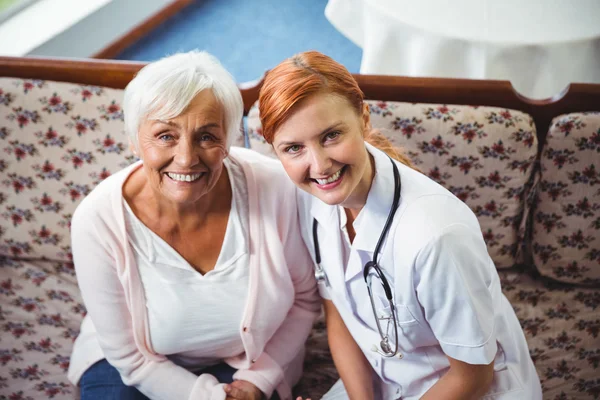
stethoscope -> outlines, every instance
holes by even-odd
[[[390,159],[392,163],[395,183],[393,203],[386,222],[375,248],[372,260],[366,263],[363,269],[363,273],[378,331],[381,339],[380,344],[380,349],[375,348],[376,352],[385,357],[392,357],[398,354],[398,331],[396,311],[391,287],[378,264],[377,260],[382,244],[388,233],[400,200],[401,184],[399,171],[394,161]],[[373,278],[379,279],[390,307],[391,316],[378,316],[371,286]],[[317,231],[317,220],[313,218],[313,236],[316,264],[315,278],[319,282],[323,282],[326,286],[330,287],[330,283],[324,270],[320,264],[321,260]],[[394,346],[390,345],[390,324],[393,328]],[[383,331],[381,321],[387,321],[385,332]]]

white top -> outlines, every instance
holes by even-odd
[[[138,219],[124,199],[126,228],[129,233],[129,242],[134,250],[134,258],[139,270],[145,294],[151,344],[155,351],[165,355],[176,364],[192,370],[213,365],[228,357],[232,357],[243,353],[244,349],[239,329],[248,293],[248,246],[246,238],[248,233],[248,213],[246,180],[240,166],[225,159],[224,164],[228,171],[232,190],[232,203],[222,248],[214,269],[203,275],[198,272],[173,248]]]
[[[71,230],[73,257],[78,282],[88,314],[83,320],[80,333],[74,344],[68,374],[70,382],[77,384],[84,371],[96,362],[104,358],[118,370],[124,383],[137,388],[150,399],[225,400],[226,396],[222,386],[213,375],[205,373],[198,375],[174,363],[165,354],[157,353],[152,346],[146,296],[126,227],[122,190],[123,184],[132,173],[143,166],[141,160],[103,180],[79,205],[73,216]],[[310,255],[303,243],[298,219],[296,189],[279,162],[246,149],[231,147],[228,158],[242,167],[247,184],[249,271],[248,296],[239,330],[245,352],[234,357],[227,357],[222,360],[235,369],[234,379],[250,381],[270,399],[275,389],[282,400],[293,399],[291,389],[301,376],[305,342],[320,308]]]
[[[352,335],[365,354],[380,379],[380,399],[418,399],[450,368],[447,356],[472,364],[488,364],[494,360],[494,380],[486,398],[501,399],[541,399],[541,387],[516,315],[501,291],[499,277],[485,245],[476,217],[465,204],[445,189],[427,177],[397,162],[402,184],[400,204],[378,259],[379,264],[391,285],[398,318],[400,356],[384,358],[372,350],[380,341],[363,276],[363,266],[373,258],[373,252],[389,213],[394,193],[393,168],[388,156],[367,144],[367,148],[374,158],[376,173],[366,203],[353,224],[357,236],[350,245],[346,232],[339,228],[345,221],[345,213],[338,207],[331,207],[308,194],[301,194],[301,214],[304,240],[313,251],[312,220],[317,219],[321,261],[331,287],[319,282],[321,294],[332,299]],[[373,286],[379,313],[389,314],[387,301],[379,283],[375,279]]]

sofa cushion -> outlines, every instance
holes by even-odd
[[[600,112],[590,112],[564,115],[555,118],[552,123],[541,155],[539,180],[534,189],[537,194],[537,201],[532,228],[532,242],[534,263],[541,274],[563,282],[596,285],[600,285]]]
[[[396,145],[400,146],[422,172],[443,185],[468,204],[478,217],[489,252],[498,268],[510,267],[523,261],[519,246],[521,234],[519,229],[523,213],[523,196],[529,182],[537,152],[537,138],[532,118],[523,112],[498,108],[372,101],[367,101],[370,107],[373,127],[378,129]],[[247,126],[250,147],[265,154],[274,155],[271,147],[262,138],[257,105],[249,111]]]
[[[79,332],[81,321],[86,313],[76,281],[74,271],[70,263],[43,261],[20,261],[0,256],[0,329],[2,336],[0,343],[0,399],[78,399],[79,390],[66,379],[73,343]]]
[[[577,288],[562,284],[549,282],[515,271],[500,271],[503,292],[515,310],[525,334],[530,353],[541,381],[544,399],[555,400],[582,399],[598,399],[600,395],[599,377],[600,367],[600,321],[598,312],[600,308],[600,291],[589,288]]]
[[[68,263],[44,261],[18,261],[0,257],[0,329],[2,333],[0,344],[0,399],[26,399],[51,398],[58,400],[78,398],[78,390],[69,383],[66,376],[73,342],[78,334],[81,321],[86,312],[78,290],[72,265]],[[588,399],[598,398],[597,378],[600,367],[600,322],[598,315],[600,296],[597,289],[569,287],[548,283],[513,270],[500,271],[503,291],[513,306],[521,323],[547,399]],[[328,347],[324,321],[321,315],[308,339],[304,375],[293,393],[319,399],[338,378]]]
[[[69,261],[71,256],[69,234],[70,219],[79,202],[101,181],[135,160],[129,149],[128,140],[124,132],[122,104],[123,90],[47,81],[0,78],[0,150],[5,154],[0,163],[0,255],[23,258]],[[234,144],[244,146],[244,137],[241,131]]]

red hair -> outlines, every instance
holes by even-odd
[[[362,115],[364,104],[364,95],[357,82],[344,66],[325,55],[316,51],[307,51],[293,56],[285,60],[267,73],[259,95],[259,110],[263,136],[268,143],[272,144],[276,132],[279,128],[292,114],[295,106],[308,97],[321,93],[334,94],[346,99],[358,115]],[[386,137],[376,130],[372,130],[365,140],[386,153],[391,157],[407,165],[412,167],[410,160],[403,155],[400,149],[394,147]]]

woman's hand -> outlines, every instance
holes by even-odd
[[[230,384],[225,385],[224,388],[226,395],[227,395],[226,400],[261,400],[265,398],[264,394],[253,384],[247,381],[241,380],[236,380]]]

